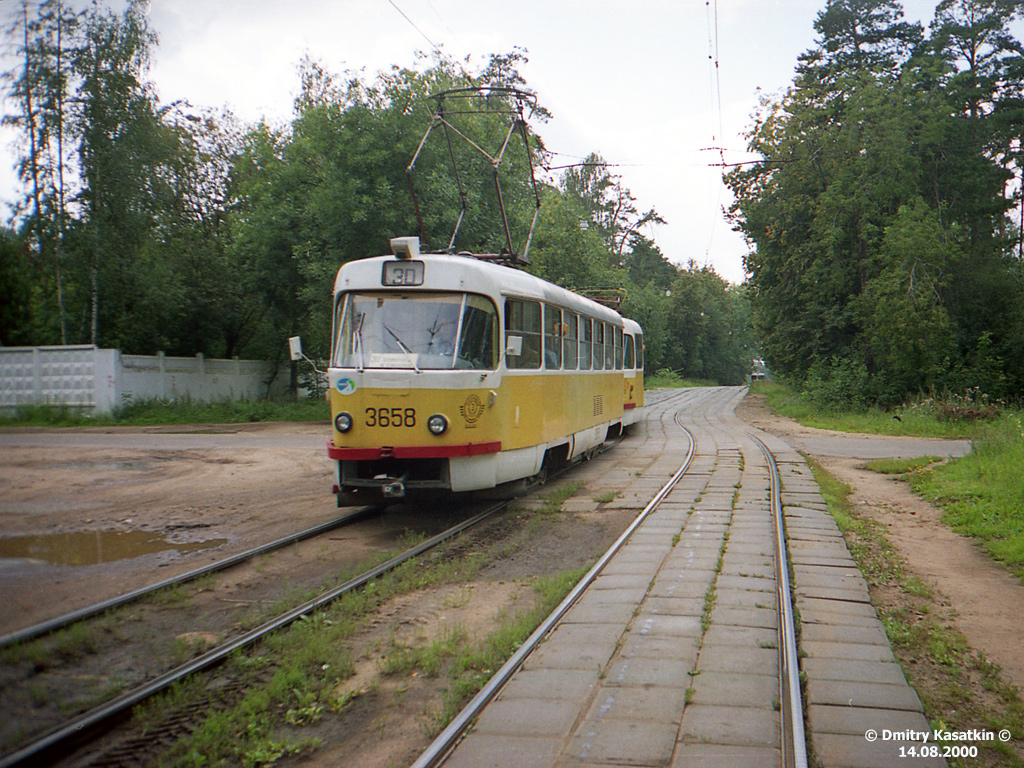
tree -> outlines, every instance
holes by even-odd
[[[28,0],[23,0],[19,27],[9,31],[19,39],[21,67],[7,75],[10,95],[20,107],[20,112],[4,116],[3,123],[17,129],[22,139],[23,154],[18,163],[18,174],[28,187],[24,227],[36,257],[45,267],[45,279],[52,287],[45,299],[53,299],[61,344],[68,341],[67,316],[65,297],[65,269],[68,216],[67,206],[71,190],[68,125],[70,114],[70,83],[73,77],[72,65],[80,16],[64,7],[62,0],[44,0],[35,16],[30,16]]]
[[[970,89],[947,87],[965,73],[963,61],[982,63],[974,53],[958,62],[951,49],[978,52],[977,33],[951,23],[953,3],[943,3],[932,29],[943,33],[917,46],[918,31],[901,23],[896,3],[830,1],[818,19],[819,48],[805,55],[793,87],[779,100],[763,102],[760,118],[750,133],[750,147],[764,159],[727,177],[737,199],[730,213],[753,247],[747,258],[756,327],[763,333],[764,351],[774,369],[834,400],[834,395],[888,403],[920,388],[953,386],[987,365],[977,360],[980,341],[1003,366],[1019,358],[1009,339],[1016,338],[1021,288],[1005,258],[1005,213],[1012,201],[1004,192],[1009,175],[1006,130],[988,117],[997,113],[1006,77],[994,78],[1003,85],[979,90],[979,78],[969,77]],[[987,27],[988,50],[1014,51],[1013,43]],[[1010,71],[993,63],[992,71]]]
[[[696,266],[692,261],[686,269],[680,270],[672,286],[666,326],[666,340],[663,363],[683,376],[719,382],[724,385],[743,384],[749,371],[752,357],[743,294],[730,286],[710,268]]]
[[[116,344],[118,335],[131,331],[127,318],[141,289],[142,280],[136,259],[150,226],[158,176],[153,170],[160,160],[159,126],[152,89],[143,79],[155,37],[146,24],[144,0],[132,0],[121,17],[95,7],[85,20],[83,45],[77,52],[73,68],[81,80],[72,130],[79,143],[79,157],[82,188],[77,200],[83,207],[83,234],[90,255],[91,323],[89,338],[93,344],[100,344],[101,293],[109,325],[105,330],[103,342]]]
[[[31,317],[29,276],[26,272],[27,261],[24,257],[25,247],[10,230],[2,229],[0,233],[0,346],[22,344],[26,342],[31,322]]]

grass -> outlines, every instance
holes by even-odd
[[[985,425],[970,454],[932,469],[910,475],[909,480],[912,490],[943,509],[942,521],[958,532],[977,539],[988,553],[1020,578],[1024,579],[1024,482],[1024,432],[1020,428],[1020,415],[1001,423]]]
[[[534,606],[516,614],[502,614],[497,630],[478,644],[465,643],[460,652],[454,654],[448,669],[448,686],[442,696],[441,706],[429,712],[431,724],[427,734],[432,738],[441,732],[481,688],[518,649],[588,571],[587,567],[536,579],[533,586],[537,596]]]
[[[21,406],[13,412],[0,415],[0,426],[30,426],[61,427],[122,425],[127,426],[145,426],[175,424],[228,423],[242,423],[272,421],[328,421],[330,416],[328,404],[321,398],[242,401],[224,401],[212,403],[203,403],[186,399],[168,401],[156,400],[134,401],[126,403],[111,416],[92,416],[70,407],[57,405]]]
[[[921,699],[932,728],[962,731],[973,729],[998,731],[1008,728],[1017,740],[1024,736],[1024,705],[1015,689],[1003,681],[998,668],[972,649],[965,639],[952,625],[952,611],[934,597],[930,589],[911,571],[886,536],[883,525],[857,515],[848,498],[851,489],[827,473],[812,459],[808,459],[813,474],[858,566],[868,582],[874,603],[898,661]],[[983,765],[1022,768],[1024,760],[1010,745],[997,741],[977,742],[980,758],[968,762],[959,758],[949,759],[950,767]]]
[[[227,702],[210,693],[200,681],[187,682],[147,705],[141,728],[153,729],[168,715],[180,710],[204,711],[195,730],[175,743],[159,760],[160,766],[193,766],[221,764],[252,766],[269,765],[289,755],[298,755],[317,745],[304,729],[327,717],[339,716],[359,695],[344,690],[343,683],[355,673],[355,665],[348,648],[352,638],[370,626],[382,605],[400,595],[443,584],[468,583],[492,558],[493,553],[480,551],[466,552],[454,543],[431,557],[403,566],[316,613],[265,639],[258,647],[236,654],[230,662],[233,692]],[[419,645],[391,640],[378,667],[383,675],[429,676],[445,678],[445,691],[440,705],[427,712],[430,730],[439,732],[532,632],[586,572],[585,568],[534,581],[537,598],[531,608],[515,615],[503,615],[496,631],[481,641],[474,641],[462,627],[452,626],[441,638]]]
[[[750,391],[765,395],[771,409],[813,427],[863,433],[971,439],[973,448],[967,456],[940,463],[932,456],[911,462],[872,462],[869,467],[877,471],[904,474],[914,492],[942,509],[942,521],[956,531],[975,539],[994,559],[1020,578],[1024,579],[1024,457],[1024,413],[1006,407],[987,419],[951,419],[948,414],[956,409],[930,399],[889,412],[874,410],[864,413],[822,413],[793,390],[774,382],[758,382]],[[960,407],[965,398],[952,398],[953,404]]]
[[[904,475],[912,473],[943,461],[942,457],[934,456],[922,456],[924,457],[910,458],[882,459],[871,461],[865,464],[865,468],[881,474]]]
[[[644,386],[649,389],[658,388],[708,387],[717,385],[715,382],[708,380],[685,378],[681,376],[675,371],[667,369],[660,369],[653,374],[645,376]]]
[[[967,421],[946,420],[938,418],[936,410],[927,406],[928,401],[902,407],[891,411],[875,408],[865,411],[848,411],[824,410],[785,384],[773,381],[758,381],[751,384],[750,393],[765,395],[768,406],[775,412],[793,419],[807,426],[846,432],[903,436],[954,438],[972,438],[977,426]]]

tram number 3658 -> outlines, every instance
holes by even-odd
[[[366,419],[365,424],[369,427],[414,427],[416,423],[416,413],[414,408],[365,408]]]

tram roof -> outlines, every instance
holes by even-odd
[[[624,319],[613,309],[516,268],[479,259],[470,254],[421,253],[416,261],[423,261],[426,267],[423,284],[413,287],[384,287],[381,278],[384,262],[401,261],[394,255],[369,257],[346,263],[339,269],[334,287],[335,293],[352,290],[450,291],[454,290],[480,293],[492,296],[508,296],[543,301],[621,325]]]

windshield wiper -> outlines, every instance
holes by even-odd
[[[362,331],[362,326],[365,319],[365,313],[358,313],[358,319],[355,325],[355,333],[359,356],[359,364],[358,368],[359,372],[363,372],[365,369],[365,355]]]
[[[393,330],[385,324],[383,327],[395,340],[406,355],[410,363],[418,375],[421,371],[416,364],[415,359],[412,352]]]

